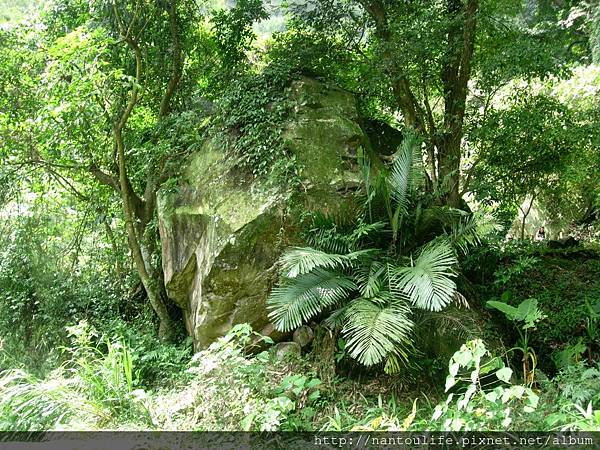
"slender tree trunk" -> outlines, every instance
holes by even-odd
[[[142,52],[133,31],[134,25],[139,18],[134,15],[129,24],[124,23],[117,7],[113,2],[113,11],[121,37],[135,57],[135,80],[132,85],[126,105],[115,123],[113,131],[114,140],[117,178],[112,177],[93,166],[89,169],[99,180],[111,186],[120,193],[121,197],[129,247],[132,253],[132,260],[151,305],[159,319],[159,336],[168,339],[174,336],[174,323],[170,316],[167,306],[168,302],[161,268],[152,266],[151,256],[155,250],[152,236],[147,236],[147,228],[156,211],[156,193],[164,174],[164,160],[159,165],[158,171],[151,166],[143,195],[138,197],[128,177],[123,132],[130,116],[138,101],[140,87],[142,83]],[[172,72],[166,87],[158,109],[159,122],[171,113],[171,102],[182,77],[184,62],[178,18],[178,0],[164,3],[169,19],[170,36],[172,41]]]
[[[478,0],[468,0],[466,7],[461,0],[447,0],[447,13],[450,23],[448,33],[447,53],[441,76],[443,84],[444,96],[444,133],[439,150],[439,178],[441,182],[446,184],[446,204],[455,207],[460,207],[460,182],[461,146],[464,133],[464,120],[468,90],[468,82],[471,76],[471,63],[474,52],[477,11],[479,7]],[[457,20],[462,17],[462,22]]]
[[[168,8],[170,32],[171,36],[173,56],[172,54],[173,66],[172,73],[164,93],[159,110],[159,118],[161,119],[169,115],[171,108],[171,100],[177,89],[182,75],[183,67],[183,61],[182,48],[180,38],[177,10],[177,0],[172,0]]]
[[[135,217],[131,205],[131,192],[126,189],[126,171],[123,142],[121,131],[116,128],[115,136],[118,146],[119,179],[121,184],[121,194],[129,246],[131,250],[136,269],[147,294],[149,302],[159,319],[159,337],[166,339],[172,339],[174,332],[174,327],[166,306],[165,299],[163,299],[156,278],[151,277],[147,266],[147,262],[143,254],[140,242],[141,236],[138,236],[135,225]]]
[[[138,100],[138,91],[142,76],[142,56],[140,48],[134,39],[126,36],[126,42],[135,55],[136,68],[135,81],[132,87],[129,100],[124,110],[114,128],[114,138],[116,146],[120,190],[129,246],[131,250],[135,266],[148,297],[149,302],[159,319],[159,337],[166,339],[172,338],[174,333],[174,327],[155,277],[152,277],[148,269],[149,261],[143,256],[142,245],[144,226],[140,230],[136,230],[136,215],[133,205],[135,196],[127,175],[123,136],[122,132]]]
[[[389,26],[385,2],[378,0],[360,0],[362,5],[375,23],[376,34],[384,45],[381,57],[384,67],[384,71],[389,78],[395,101],[404,118],[405,125],[429,136],[429,142],[427,150],[432,182],[444,186],[446,191],[444,202],[452,207],[460,207],[461,199],[460,183],[461,145],[464,132],[464,119],[468,89],[468,83],[471,77],[471,66],[475,45],[476,20],[479,7],[479,0],[446,0],[446,13],[449,22],[445,60],[440,74],[443,87],[444,105],[444,119],[440,126],[436,126],[430,107],[425,86],[423,91],[424,107],[415,96],[402,64],[395,55],[393,33]],[[437,161],[433,158],[437,147]],[[442,135],[436,137],[438,129]]]
[[[519,210],[521,211],[522,215],[520,238],[522,240],[524,240],[525,236],[525,230],[526,220],[530,213],[532,208],[533,202],[534,204],[536,194],[534,193],[531,198],[529,205],[526,210],[521,209],[523,208],[519,204]]]
[[[438,177],[440,181],[445,187],[446,196],[445,197],[445,204],[456,208],[460,207],[460,202],[461,198],[460,191],[460,175],[461,147],[462,133],[456,132],[447,135],[442,144],[439,153],[439,172]]]

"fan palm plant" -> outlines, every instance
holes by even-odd
[[[363,155],[365,178],[365,207],[352,228],[337,227],[333,220],[317,215],[306,241],[311,246],[290,248],[282,257],[280,282],[268,299],[269,317],[278,329],[285,332],[291,331],[312,319],[328,312],[325,323],[342,330],[349,356],[368,366],[387,360],[387,368],[398,367],[399,360],[406,359],[411,348],[413,327],[412,312],[414,308],[430,311],[440,311],[456,299],[458,294],[454,279],[457,273],[457,253],[478,242],[482,234],[495,227],[488,217],[476,216],[447,207],[433,206],[431,195],[427,196],[422,188],[425,174],[421,159],[420,141],[413,135],[408,135],[394,157],[391,167],[383,167],[376,177],[371,177],[370,165]]]

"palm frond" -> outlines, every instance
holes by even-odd
[[[267,301],[267,307],[270,311],[269,317],[278,330],[285,332],[293,330],[324,310],[334,305],[348,296],[351,291],[356,289],[354,282],[349,278],[335,271],[326,270],[322,268],[315,268],[312,272],[296,276],[293,280],[285,279],[281,285],[273,289]]]
[[[324,321],[326,326],[332,329],[338,329],[342,328],[345,321],[347,317],[348,311],[348,305],[346,304],[341,307],[331,312],[328,316]]]
[[[422,210],[421,213],[415,221],[415,231],[421,236],[433,236],[438,235],[463,220],[469,217],[468,213],[459,209],[445,206],[430,205]]]
[[[349,245],[349,235],[356,229],[356,217],[360,216],[362,212],[356,207],[351,205],[343,208],[339,211],[327,214],[319,211],[306,213],[302,220],[305,222],[306,230],[303,234],[303,238],[310,247],[329,253],[343,254],[352,251]]]
[[[452,224],[449,234],[451,242],[465,254],[470,247],[480,244],[482,239],[494,232],[501,230],[501,227],[493,215],[484,211],[480,210],[471,215],[466,217],[462,217],[457,221]]]
[[[422,311],[418,314],[415,314],[415,333],[416,337],[415,341],[421,351],[430,354],[435,354],[436,342],[452,343],[451,342],[457,343],[477,338],[482,338],[484,334],[484,327],[478,315],[471,313],[467,310],[452,306],[445,310],[438,312]]]
[[[342,332],[346,339],[346,343],[350,356],[367,366],[379,363],[398,347],[410,345],[410,336],[413,327],[413,323],[410,318],[410,310],[408,306],[399,302],[389,302],[385,305],[375,303],[369,299],[362,298],[355,301],[348,307],[347,320]]]
[[[383,285],[385,285],[387,272],[385,263],[380,259],[375,259],[366,262],[356,269],[355,274],[355,281],[362,296],[366,298],[371,298],[375,296],[380,292]]]
[[[398,295],[407,295],[415,306],[426,310],[439,311],[455,299],[456,285],[452,279],[455,275],[453,268],[457,263],[453,250],[449,243],[444,241],[431,243],[424,248],[412,266],[399,267],[388,264],[388,274],[391,292]]]
[[[286,278],[294,278],[300,275],[309,273],[316,268],[331,269],[342,269],[350,267],[355,262],[363,258],[368,258],[375,253],[379,252],[375,249],[370,249],[360,250],[344,254],[339,254],[329,253],[308,247],[294,247],[283,255],[280,259],[282,275]]]
[[[385,223],[380,221],[372,223],[366,223],[362,220],[357,223],[355,228],[348,238],[350,243],[352,247],[357,247],[362,240],[376,233],[380,232],[385,229],[386,225]]]
[[[407,135],[398,151],[395,155],[391,171],[388,177],[388,182],[391,195],[401,212],[402,216],[406,215],[408,211],[410,193],[417,187],[422,180],[422,159],[419,139],[413,133]]]
[[[342,234],[335,228],[329,228],[327,229],[313,229],[306,237],[306,242],[313,248],[327,253],[342,254],[347,253],[351,251],[349,244],[348,236]]]
[[[409,357],[409,353],[406,348],[402,347],[396,347],[389,355],[386,360],[384,368],[384,372],[387,374],[396,374],[402,371],[402,369],[408,366],[410,361]],[[411,349],[413,353],[415,349]]]
[[[310,272],[317,267],[331,269],[343,268],[347,266],[349,261],[346,255],[329,253],[318,250],[308,247],[295,247],[284,253],[280,260],[282,264],[282,273],[284,277],[290,278],[294,278],[299,275],[306,274]]]

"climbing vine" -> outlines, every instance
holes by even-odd
[[[268,66],[259,74],[248,74],[234,81],[219,102],[220,109],[228,113],[220,116],[213,129],[214,135],[228,139],[230,156],[234,159],[236,169],[240,169],[254,178],[262,178],[281,181],[289,178],[295,171],[293,157],[286,149],[284,141],[285,122],[291,114],[292,106],[286,95],[286,88],[296,76],[293,72],[277,66]]]

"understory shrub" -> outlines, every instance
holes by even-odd
[[[137,423],[141,429],[151,425],[148,407],[148,398],[144,390],[136,388],[139,382],[135,375],[130,351],[123,340],[105,341],[103,351],[93,344],[94,329],[85,321],[68,329],[73,343],[65,349],[69,357],[63,365],[52,372],[43,380],[19,370],[5,371],[0,379],[0,428],[7,430],[40,431],[51,429],[97,429],[105,427],[114,428],[127,427]]]
[[[585,358],[590,361],[597,361],[600,355],[599,327],[600,307],[600,254],[592,248],[550,249],[543,244],[532,244],[508,243],[491,252],[497,251],[497,263],[495,272],[473,270],[469,272],[470,279],[479,285],[479,295],[483,304],[488,300],[501,300],[515,307],[528,298],[535,298],[539,307],[548,317],[536,324],[536,332],[532,334],[530,344],[538,357],[538,366],[545,374],[554,375],[564,364],[564,360]],[[515,341],[518,337],[511,329],[509,321],[497,322],[497,328],[507,343]],[[472,260],[470,264],[473,268],[482,265]],[[485,263],[488,257],[479,255]],[[578,348],[577,354],[569,354]]]
[[[483,210],[474,214],[435,203],[435,195],[424,191],[425,175],[421,153],[422,143],[416,135],[407,134],[389,166],[376,171],[372,169],[370,157],[365,151],[359,157],[363,178],[362,194],[363,208],[344,225],[334,217],[315,215],[307,242],[310,246],[290,248],[280,259],[280,284],[273,289],[267,302],[272,322],[280,331],[289,332],[314,319],[322,317],[328,327],[339,330],[345,341],[345,350],[349,356],[365,366],[383,364],[387,373],[399,372],[414,355],[415,311],[440,312],[455,302],[464,306],[467,302],[457,289],[458,256],[479,243],[483,237],[498,229],[493,217]]]
[[[466,391],[462,389],[458,392],[451,392],[444,403],[437,405],[430,420],[424,423],[424,429],[433,430],[471,431],[476,430],[509,430],[514,420],[512,415],[531,413],[536,409],[540,397],[529,387],[511,384],[512,369],[505,366],[501,359],[492,357],[481,340],[466,342],[454,355],[449,364],[449,372],[445,386],[446,393],[462,382],[466,382]]]
[[[277,362],[266,350],[253,356],[244,353],[248,348],[260,342],[271,342],[269,339],[255,334],[248,324],[236,325],[227,335],[193,357],[188,370],[193,378],[179,391],[162,391],[154,398],[153,421],[166,429],[205,431],[210,430],[251,430],[258,431],[295,430],[306,427],[312,416],[310,409],[320,399],[319,380],[309,374],[294,373],[295,366],[301,362]]]
[[[133,314],[125,309],[131,307],[123,288],[129,281],[115,279],[107,269],[105,261],[95,255],[89,258],[87,267],[79,267],[63,247],[69,243],[60,241],[68,238],[52,236],[53,227],[59,227],[57,217],[44,213],[37,217],[17,217],[3,225],[10,231],[0,236],[0,354],[0,368],[26,368],[29,372],[40,376],[60,364],[60,353],[56,351],[60,346],[68,345],[68,333],[64,324],[74,324],[85,319],[92,323],[103,324],[127,314],[133,319]],[[47,236],[41,235],[38,231],[44,225]]]

